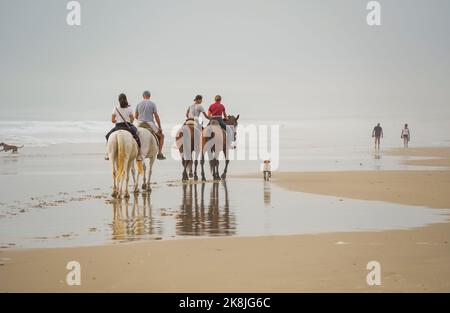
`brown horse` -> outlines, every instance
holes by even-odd
[[[210,124],[202,131],[202,141],[201,158],[200,162],[201,166],[202,181],[206,181],[204,170],[204,157],[205,153],[208,153],[208,157],[214,181],[215,180],[226,179],[229,162],[228,154],[231,141],[236,141],[236,136],[239,116],[228,115],[228,117],[225,122],[230,131],[228,134],[233,138],[228,137],[226,131],[222,129],[217,121],[211,120]],[[220,152],[223,152],[225,159],[225,167],[221,177],[219,174],[219,160]]]
[[[182,160],[183,171],[182,178],[183,181],[187,181],[190,177],[195,179],[193,180],[198,180],[197,171],[198,164],[198,160],[201,154],[202,140],[202,133],[201,126],[195,123],[193,119],[188,119],[178,131],[176,137],[176,144],[179,150]],[[192,163],[195,167],[194,173],[192,173]],[[188,177],[187,168],[189,168],[189,175]]]

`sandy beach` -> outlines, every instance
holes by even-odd
[[[438,223],[412,229],[400,230],[345,232],[301,235],[217,238],[151,241],[84,247],[29,249],[0,249],[0,291],[113,291],[202,292],[236,291],[240,292],[363,291],[385,292],[390,291],[450,291],[450,251],[448,241],[450,237],[450,223]],[[275,173],[272,183],[288,190],[347,198],[382,201],[403,204],[411,207],[450,208],[450,198],[448,194],[450,182],[450,172],[444,167],[440,170],[429,170],[410,171],[372,171],[288,173]],[[447,164],[450,148],[424,148],[422,149],[393,150],[386,153],[414,157],[436,157],[430,160],[425,159],[416,164],[434,166]],[[82,265],[82,286],[67,286],[65,282],[67,261],[76,260]],[[374,260],[381,264],[382,286],[368,286],[366,282],[367,263]],[[252,180],[255,174],[245,176]]]

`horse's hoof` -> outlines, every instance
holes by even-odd
[[[204,182],[206,182],[206,178],[203,176],[201,180]]]
[[[226,178],[226,174],[222,174],[221,178],[225,180]]]
[[[143,190],[147,189],[147,188],[146,184],[142,184],[142,186],[141,186]]]
[[[114,198],[118,198],[118,196],[117,192],[114,192],[110,195]]]
[[[126,199],[130,198],[130,194],[129,193],[125,193],[124,198],[128,198]]]
[[[193,172],[189,173],[189,178],[192,178],[193,177],[193,173],[191,173]]]
[[[148,192],[152,192],[152,189],[149,185],[147,189]]]
[[[198,181],[198,176],[196,175],[194,175],[193,179],[196,181]]]
[[[139,189],[135,189],[134,192],[134,194],[139,194]]]

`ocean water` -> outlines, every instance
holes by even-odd
[[[245,131],[248,127],[255,126],[279,127],[282,147],[286,149],[304,148],[313,149],[332,149],[342,147],[371,147],[371,131],[377,122],[381,122],[384,129],[384,147],[396,147],[401,146],[400,133],[405,121],[387,119],[386,123],[379,119],[336,118],[285,120],[254,120],[241,118],[239,122],[238,137],[244,134],[239,133],[239,127]],[[15,144],[22,144],[32,147],[69,143],[104,143],[104,135],[113,125],[108,121],[10,121],[0,120],[0,141]],[[441,120],[407,121],[410,126],[412,137],[411,145],[422,146],[437,146],[450,144],[450,124],[447,119]],[[164,122],[163,127],[166,134],[171,134],[179,127],[180,122]]]
[[[374,151],[371,133],[374,126],[379,120],[359,119],[319,119],[279,120],[266,121],[241,118],[237,131],[237,149],[230,152],[233,169],[241,171],[256,171],[260,169],[262,160],[271,159],[273,170],[300,170],[305,171],[328,170],[403,169],[395,157],[384,157]],[[34,153],[29,148],[57,146],[64,144],[97,144],[101,147],[105,142],[104,136],[113,125],[107,121],[0,121],[0,142],[26,146],[21,150],[21,154]],[[410,147],[421,147],[450,146],[450,123],[445,120],[436,120],[414,121],[408,120],[412,136]],[[404,122],[390,119],[380,119],[384,130],[384,137],[382,141],[382,149],[402,146],[400,134]],[[175,122],[163,123],[166,142],[164,151],[170,160],[179,162],[179,154],[175,146],[174,136],[180,124]],[[99,149],[93,149],[91,153],[98,153]],[[90,153],[84,150],[79,153]]]

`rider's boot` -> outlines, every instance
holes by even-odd
[[[164,153],[160,152],[157,154],[157,159],[160,160],[164,160],[167,158],[162,154]]]

